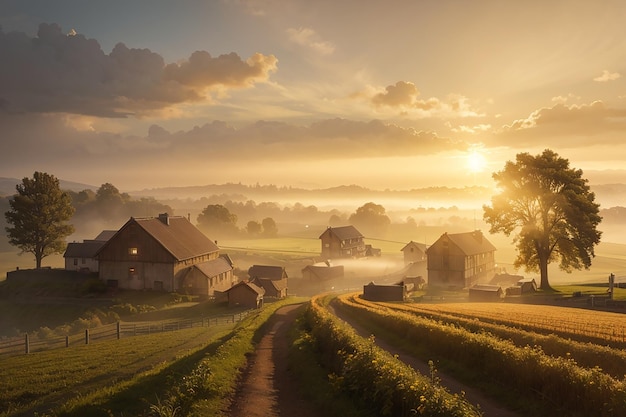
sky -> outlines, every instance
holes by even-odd
[[[123,192],[158,187],[237,183],[319,188],[355,184],[375,189],[409,189],[436,186],[494,185],[490,175],[522,151],[537,155],[548,147],[570,161],[593,184],[626,182],[626,1],[534,0],[523,2],[488,0],[214,0],[92,0],[0,0],[0,177],[25,178],[40,170],[61,179],[97,186],[110,182]]]

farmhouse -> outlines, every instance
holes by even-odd
[[[325,259],[350,258],[360,258],[366,256],[366,247],[363,235],[353,226],[343,226],[339,227],[329,227],[320,235],[321,245],[321,256]]]
[[[287,296],[288,278],[285,268],[280,266],[258,265],[254,265],[249,268],[248,273],[250,277],[250,282],[264,289],[264,295],[268,297],[283,298]]]
[[[426,244],[418,243],[411,241],[401,249],[404,255],[404,264],[407,265],[411,263],[426,261],[426,251],[427,247]]]
[[[157,217],[143,218],[131,218],[95,253],[99,263],[99,277],[110,286],[127,289],[148,289],[170,291],[183,291],[193,294],[209,296],[216,291],[224,291],[231,287],[234,282],[232,263],[228,257],[219,255],[219,248],[192,224],[186,217],[172,216],[165,213]]]
[[[470,288],[476,283],[490,280],[495,270],[495,261],[494,254],[496,249],[483,235],[481,231],[453,234],[445,233],[432,245],[426,250],[427,258],[428,285],[434,287],[463,288]]]

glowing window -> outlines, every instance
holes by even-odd
[[[132,255],[137,255],[138,253],[138,248],[134,247],[130,247],[132,248],[129,248],[129,254]]]

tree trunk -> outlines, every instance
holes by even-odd
[[[548,261],[547,257],[540,256],[539,264],[540,270],[540,288],[545,291],[547,290],[551,290],[552,289],[549,283],[548,276]]]

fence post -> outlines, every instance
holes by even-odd
[[[117,323],[117,330],[116,328],[117,337],[118,341],[120,339],[121,331],[121,325],[119,321]]]
[[[66,334],[65,339],[66,348],[69,347],[69,335],[67,335]]]
[[[85,344],[88,345],[89,343],[89,329],[85,329]]]
[[[25,335],[25,353],[28,354],[30,353],[30,351],[29,336],[27,332]]]

